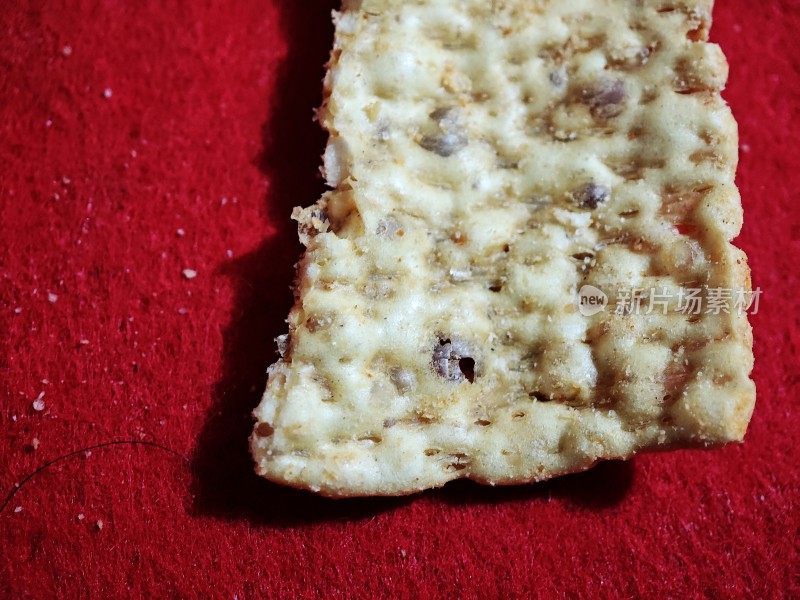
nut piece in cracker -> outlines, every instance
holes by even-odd
[[[257,472],[268,479],[335,497],[407,494],[463,477],[490,484],[526,483],[588,468],[600,460],[630,457],[641,451],[742,441],[755,402],[751,329],[739,298],[751,294],[745,255],[730,243],[742,227],[742,209],[734,181],[738,128],[720,94],[728,73],[720,48],[707,42],[712,0],[607,0],[600,12],[591,0],[348,0],[335,16],[336,36],[320,118],[330,137],[323,166],[330,189],[315,206],[294,211],[306,251],[298,267],[295,304],[256,417],[251,446]],[[582,310],[580,289],[594,293],[591,310]]]

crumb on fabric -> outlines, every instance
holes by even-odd
[[[72,55],[73,51],[72,47],[69,45],[65,45],[64,47],[63,45],[61,52],[64,57],[68,57]]]
[[[96,526],[98,530],[102,530],[104,526],[104,524],[102,520],[97,520],[96,522]]]
[[[16,508],[15,506],[14,512],[17,513],[21,512],[23,510],[22,507],[23,506],[17,506]]]
[[[32,406],[35,411],[39,412],[43,411],[45,407],[45,403],[43,399],[45,393],[43,390],[32,403]]]
[[[113,94],[113,90],[110,88],[105,88],[103,92],[103,94],[104,98],[109,99],[111,98]]]
[[[186,232],[185,231],[183,228],[178,228],[176,231],[177,236],[182,237],[184,236]]]
[[[50,303],[54,303],[58,301],[58,295],[50,292],[47,296]]]
[[[187,268],[182,271],[183,276],[187,279],[191,280],[197,277],[197,271],[193,269],[189,269]]]
[[[40,444],[40,440],[37,438],[35,437],[32,439],[31,446],[33,449],[34,450],[38,450]]]
[[[78,522],[79,521],[81,521],[85,519],[85,515],[82,513],[81,513],[77,515]]]

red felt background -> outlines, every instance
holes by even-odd
[[[332,35],[329,16],[334,0],[73,0],[2,0],[0,9],[0,497],[46,462],[82,447],[114,440],[154,441],[176,453],[145,445],[109,445],[56,462],[25,483],[0,514],[0,595],[7,597],[206,597],[489,596],[525,594],[542,597],[799,597],[798,547],[800,336],[797,266],[800,248],[798,122],[800,91],[800,1],[718,0],[714,34],[733,64],[727,96],[740,122],[742,155],[739,179],[747,217],[740,244],[750,255],[755,284],[765,289],[755,327],[758,406],[745,444],[711,452],[688,451],[646,456],[539,485],[490,490],[463,481],[411,498],[330,501],[261,481],[252,474],[246,447],[250,411],[257,402],[292,298],[288,288],[299,249],[289,216],[292,205],[312,203],[323,188],[316,172],[325,138],[311,120]],[[44,411],[34,411],[33,402],[43,391]],[[181,275],[186,267],[198,271],[194,280]]]

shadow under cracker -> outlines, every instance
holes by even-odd
[[[578,509],[601,510],[614,507],[623,501],[633,483],[635,474],[635,464],[633,460],[624,460],[600,461],[596,466],[582,472],[562,476],[538,483],[506,486],[486,486],[467,480],[461,480],[450,483],[433,493],[444,503],[455,505],[472,504],[501,504],[522,501],[538,501],[548,502],[552,500],[562,501]]]
[[[294,265],[302,252],[294,224],[289,217],[294,206],[313,204],[326,189],[319,175],[320,158],[327,139],[322,129],[312,121],[313,110],[322,103],[322,77],[334,35],[329,12],[338,7],[338,0],[319,0],[312,9],[297,0],[278,0],[278,12],[288,52],[278,71],[270,117],[262,128],[263,153],[256,162],[271,183],[265,200],[270,222],[278,224],[276,231],[251,253],[226,262],[218,272],[230,279],[235,295],[230,321],[223,333],[222,375],[213,388],[213,400],[192,455],[192,514],[231,520],[245,520],[255,525],[286,527],[330,520],[367,518],[412,502],[416,496],[333,500],[266,481],[255,474],[248,443],[253,424],[251,412],[258,404],[266,384],[266,368],[277,359],[275,338],[287,331],[285,320],[293,301],[290,285],[294,277]],[[448,504],[499,503],[524,499],[563,497],[580,506],[602,508],[621,500],[632,478],[632,466],[608,463],[588,472],[536,485],[490,488],[466,481],[453,482],[430,495]]]

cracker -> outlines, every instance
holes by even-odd
[[[742,226],[742,210],[734,180],[737,152],[737,126],[721,96],[728,68],[719,47],[707,42],[713,0],[348,0],[335,16],[336,36],[319,119],[330,135],[323,168],[331,189],[312,207],[294,210],[306,252],[299,265],[288,335],[279,338],[280,359],[272,366],[251,442],[257,472],[266,478],[332,496],[406,494],[464,477],[493,485],[535,481],[588,468],[601,459],[627,458],[640,451],[691,446],[710,446],[743,439],[754,404],[752,337],[746,314],[735,310],[679,313],[681,295],[697,287],[708,302],[712,289],[749,290],[749,273],[744,254],[730,243]],[[626,288],[663,290],[668,306],[645,314],[608,307],[588,317],[577,309],[576,294],[588,284],[618,299]]]

